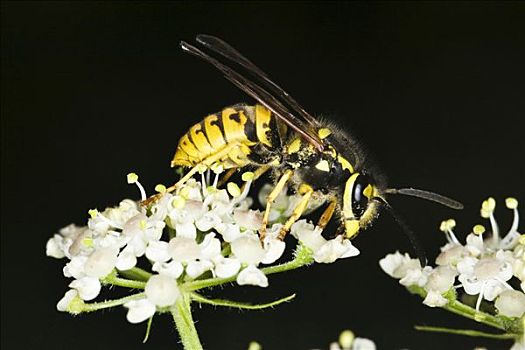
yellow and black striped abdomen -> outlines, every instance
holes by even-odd
[[[278,124],[271,112],[261,105],[251,106],[243,104],[225,108],[221,112],[207,116],[200,123],[193,125],[190,129],[180,140],[174,157],[171,166],[185,166],[192,167],[202,162],[206,163],[217,155],[221,157],[206,165],[210,166],[215,163],[220,164],[225,168],[243,167],[251,162],[250,157],[256,145],[270,150],[274,145],[275,137],[271,134],[279,131],[271,129]]]

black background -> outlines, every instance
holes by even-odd
[[[391,202],[419,234],[432,259],[445,240],[437,228],[442,219],[455,216],[462,239],[478,219],[480,201],[492,194],[499,201],[511,194],[523,200],[525,86],[525,6],[521,3],[261,3],[174,3],[2,2],[2,313],[2,345],[4,349],[53,348],[57,349],[178,348],[177,336],[167,315],[155,318],[149,343],[141,345],[144,325],[132,325],[126,322],[124,309],[74,317],[54,310],[69,282],[62,275],[63,262],[45,257],[45,241],[59,228],[72,222],[84,224],[88,209],[112,205],[126,197],[138,198],[137,190],[126,183],[125,174],[135,170],[150,193],[157,182],[169,183],[174,175],[168,165],[180,135],[207,114],[241,101],[252,102],[210,67],[178,50],[179,40],[192,40],[198,32],[218,35],[233,44],[265,70],[310,110],[332,118],[361,139],[395,186],[414,186],[450,195],[464,202],[466,209],[459,213],[417,200],[394,198]],[[359,257],[270,277],[270,288],[225,288],[214,295],[239,300],[263,302],[295,292],[299,294],[294,302],[265,312],[240,312],[203,306],[194,313],[206,349],[245,349],[250,339],[259,341],[268,349],[304,349],[327,346],[343,328],[351,328],[359,335],[373,339],[381,349],[469,349],[483,344],[491,349],[507,349],[512,343],[417,332],[412,329],[413,324],[444,325],[460,328],[480,328],[475,323],[423,305],[377,267],[379,258],[392,251],[412,249],[392,218],[385,214],[353,243],[362,251]],[[500,206],[498,214],[504,225],[510,224],[510,214]]]

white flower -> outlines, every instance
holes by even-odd
[[[204,241],[199,244],[193,239],[184,236],[171,238],[168,248],[168,253],[175,262],[186,264],[186,272],[189,277],[194,278],[198,277],[203,273],[213,268],[213,260],[221,254],[221,246],[220,241],[216,238],[214,233],[210,233],[205,236]]]
[[[374,342],[372,340],[365,338],[356,337],[353,342],[352,345],[351,350],[376,350],[376,346]]]
[[[147,258],[151,261],[156,262],[165,262],[170,259],[170,255],[168,251],[169,246],[168,242],[162,241],[150,241],[146,249],[145,254]]]
[[[88,301],[93,299],[97,297],[101,290],[101,284],[98,278],[92,277],[85,277],[72,281],[69,285],[69,287],[77,290],[79,295],[81,299]]]
[[[500,293],[506,289],[512,289],[507,282],[512,276],[512,265],[508,262],[504,260],[504,256],[499,252],[495,256],[482,258],[475,263],[470,271],[466,269],[465,273],[461,273],[459,279],[466,293],[470,295],[475,295],[479,294],[478,300],[476,304],[476,310],[479,310],[480,303],[483,298],[490,301],[494,300]]]
[[[514,290],[506,290],[501,293],[496,300],[495,305],[498,310],[500,314],[510,317],[522,317],[525,312],[525,294],[522,292]]]
[[[413,259],[406,253],[402,254],[397,251],[395,253],[389,254],[378,262],[383,271],[392,277],[397,279],[401,279],[405,277],[410,270],[421,270],[421,265],[418,259]]]
[[[234,256],[242,263],[250,265],[257,265],[261,262],[264,257],[266,253],[262,246],[258,236],[252,233],[247,233],[242,236],[231,242],[231,249]]]
[[[141,298],[143,299],[133,300],[128,302],[124,304],[124,307],[128,308],[127,319],[130,323],[139,323],[144,321],[148,319],[154,315],[156,310],[155,304],[146,298]]]
[[[319,263],[332,263],[338,259],[356,256],[359,254],[359,250],[353,246],[349,240],[344,238],[340,235],[330,240],[326,240],[321,234],[321,229],[308,222],[307,224],[306,220],[299,220],[291,227],[291,234],[314,252],[314,260]]]
[[[62,312],[67,311],[70,304],[74,299],[78,297],[78,291],[74,289],[69,289],[65,294],[62,299],[60,299],[56,306],[57,310]]]
[[[427,292],[427,295],[423,303],[427,305],[432,307],[445,305],[448,301],[441,295],[448,291],[453,285],[455,280],[456,274],[455,270],[447,266],[440,266],[432,270],[432,272],[428,275],[427,282],[424,286],[424,288]]]
[[[179,262],[175,261],[172,261],[168,262],[155,262],[152,267],[152,271],[158,272],[160,274],[164,275],[169,276],[175,279],[179,278],[182,274],[184,270],[184,269],[183,265]]]
[[[90,255],[85,263],[84,267],[84,271],[87,276],[93,277],[102,278],[108,275],[113,269],[117,261],[118,250],[114,248],[102,248],[95,251]]]
[[[176,280],[169,276],[161,275],[155,275],[150,277],[146,284],[145,289],[145,293],[149,301],[155,305],[161,307],[166,307],[174,304],[180,294],[177,284]]]
[[[262,271],[258,269],[253,265],[249,265],[249,266],[245,268],[238,274],[237,279],[237,283],[240,285],[253,285],[263,287],[268,287],[268,280],[266,276]]]
[[[215,264],[214,270],[215,276],[219,278],[228,278],[233,276],[237,274],[241,267],[241,264],[239,260],[235,258],[225,258],[219,255],[214,261],[214,266]]]

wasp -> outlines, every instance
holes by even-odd
[[[324,202],[326,206],[317,224],[321,229],[325,228],[334,215],[340,220],[339,231],[348,238],[353,238],[376,218],[381,207],[392,210],[386,198],[390,194],[404,194],[434,201],[455,209],[461,209],[462,205],[454,200],[431,192],[409,188],[399,189],[387,188],[384,180],[368,167],[363,152],[355,140],[346,133],[312,116],[289,94],[270,79],[268,75],[226,42],[214,36],[198,35],[196,39],[198,47],[183,41],[179,44],[183,50],[204,60],[220,71],[224,77],[258,102],[254,105],[239,104],[228,107],[217,113],[209,115],[195,125],[180,139],[171,165],[191,168],[179,181],[167,190],[174,191],[201,169],[220,166],[229,170],[224,177],[229,177],[236,170],[247,167],[255,168],[254,179],[270,170],[276,183],[268,196],[260,236],[264,238],[272,203],[282,191],[290,188],[300,195],[301,199],[279,232],[282,240],[292,226],[304,213],[309,201],[313,199]],[[416,242],[411,232],[395,214],[397,220],[408,233],[412,241]],[[423,261],[422,249],[416,246],[417,253]],[[211,55],[222,58],[222,62]]]

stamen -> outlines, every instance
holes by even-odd
[[[145,201],[147,199],[146,194],[146,193],[143,186],[142,186],[138,180],[138,175],[135,173],[130,173],[128,174],[127,175],[127,180],[128,184],[136,184],[139,189],[141,196],[141,201]]]
[[[166,193],[167,189],[166,189],[165,185],[161,184],[157,184],[155,187],[155,191],[159,193]]]
[[[511,227],[509,231],[509,234],[513,232],[517,232],[519,221],[519,214],[517,209],[518,205],[518,201],[514,198],[510,197],[508,198],[507,198],[505,202],[507,207],[508,208],[512,210],[514,215],[513,220]]]
[[[483,298],[485,286],[486,286],[486,282],[483,282],[478,298],[476,304],[476,312],[479,312],[480,305]]]
[[[494,216],[494,212],[496,205],[494,198],[490,197],[487,200],[483,201],[481,211],[481,216],[490,220],[492,232],[492,240],[494,245],[496,246],[499,244],[500,238],[499,232],[499,228],[496,221]]]
[[[227,185],[227,190],[230,195],[235,198],[235,197],[239,197],[241,194],[240,187],[239,189],[238,185],[232,182],[229,182]]]
[[[456,223],[454,219],[449,219],[442,222],[440,226],[440,230],[445,233],[448,241],[455,244],[461,245],[461,244],[457,238],[452,230],[456,225]]]

